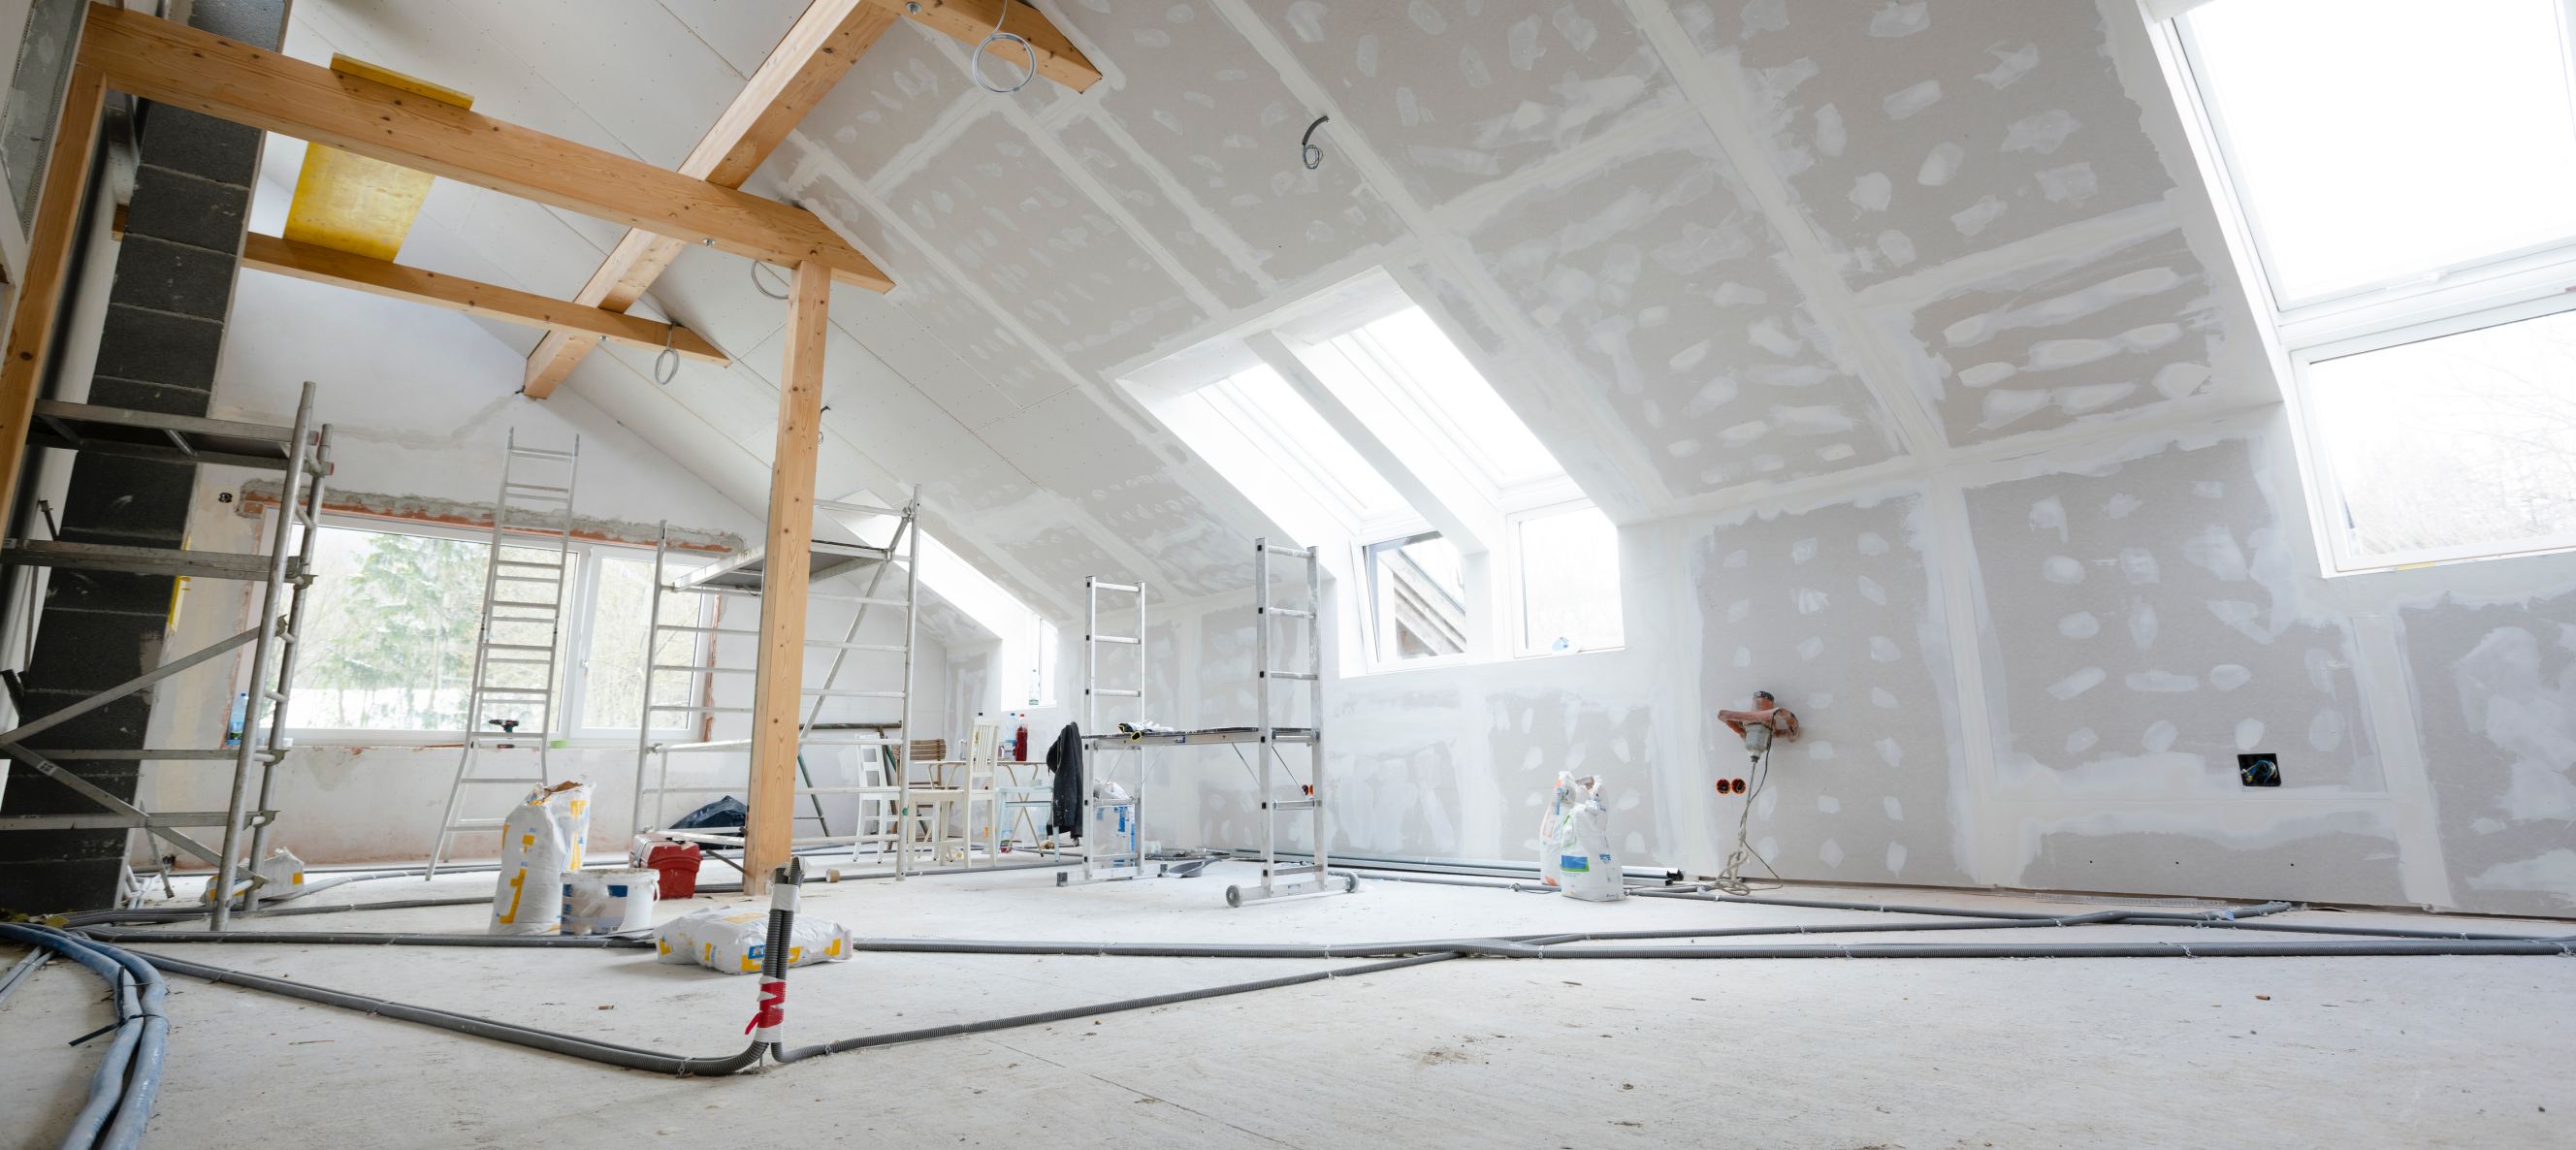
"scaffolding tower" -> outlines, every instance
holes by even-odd
[[[1264,538],[1254,543],[1255,682],[1256,724],[1180,730],[1153,728],[1084,735],[1085,745],[1095,751],[1215,744],[1230,745],[1253,777],[1262,817],[1262,881],[1255,887],[1228,886],[1225,897],[1229,905],[1301,895],[1355,892],[1357,876],[1331,871],[1322,728],[1321,566],[1314,549],[1274,545]],[[1096,722],[1096,699],[1133,698],[1143,702],[1143,588],[1093,581],[1092,619],[1086,635],[1085,684],[1086,722]],[[1099,591],[1136,592],[1138,599],[1136,636],[1099,635]],[[1101,643],[1139,646],[1136,687],[1102,687],[1098,668]],[[1279,851],[1280,819],[1310,818],[1313,847],[1309,861],[1283,864]],[[1305,563],[1303,607],[1274,604],[1274,557]],[[1307,684],[1307,725],[1288,724],[1289,708],[1273,694],[1281,682]],[[1095,875],[1087,839],[1081,882],[1141,877],[1141,833],[1133,870],[1104,865]],[[1274,657],[1303,645],[1304,670],[1273,666]],[[1292,747],[1307,759],[1303,782],[1287,757]],[[1086,756],[1083,793],[1090,802],[1092,756]],[[1301,642],[1285,642],[1275,627],[1284,621]],[[1143,771],[1132,799],[1141,813]],[[1252,746],[1259,763],[1243,756],[1245,746]],[[1059,872],[1059,886],[1078,880]]]
[[[1057,871],[1058,884],[1131,880],[1144,876],[1145,852],[1142,825],[1144,792],[1143,743],[1132,739],[1101,737],[1103,700],[1125,700],[1139,728],[1149,720],[1144,710],[1147,681],[1144,660],[1147,590],[1143,579],[1127,585],[1086,577],[1085,661],[1082,729],[1088,752],[1083,758],[1080,788],[1083,814],[1076,831],[1081,837],[1078,875]],[[1124,751],[1132,755],[1122,765],[1133,768],[1134,787],[1123,802],[1102,802],[1095,787],[1114,773],[1100,760],[1103,755]],[[1134,660],[1113,660],[1133,666],[1132,686],[1103,686],[1101,663],[1104,646],[1134,648]],[[1133,635],[1104,634],[1102,623],[1104,596],[1120,599],[1133,596]]]
[[[266,553],[235,553],[19,539],[0,544],[0,562],[22,566],[245,582],[260,587],[256,626],[0,734],[1,772],[22,765],[95,803],[101,811],[0,818],[0,831],[141,829],[215,868],[209,926],[226,928],[235,894],[255,909],[262,881],[253,873],[245,889],[235,889],[245,837],[253,860],[266,851],[276,765],[285,754],[283,731],[329,460],[327,424],[315,430],[312,419],[316,385],[304,383],[292,427],[156,413],[50,400],[36,403],[29,445],[176,462],[212,464],[282,471],[278,522]],[[235,747],[201,749],[27,749],[32,737],[243,647],[251,649],[243,724]],[[224,761],[234,763],[227,808],[219,812],[153,812],[121,799],[58,764],[81,761]],[[211,849],[187,831],[221,827],[220,845]]]
[[[817,823],[818,834],[790,837],[793,848],[840,846],[892,854],[897,874],[908,874],[917,838],[910,823],[914,802],[935,790],[915,787],[906,761],[917,629],[918,491],[903,509],[817,500],[815,510],[894,520],[883,544],[812,539],[808,585],[863,573],[867,579],[857,595],[811,592],[808,601],[854,604],[852,619],[838,639],[806,638],[803,651],[830,653],[821,685],[799,688],[806,706],[798,730],[798,823]],[[733,849],[744,846],[743,834],[664,829],[669,797],[741,794],[748,781],[749,738],[655,741],[656,716],[681,715],[707,735],[717,715],[751,715],[751,706],[718,704],[711,686],[716,675],[756,676],[757,665],[726,665],[720,648],[727,638],[757,639],[757,628],[725,627],[715,605],[736,598],[757,602],[765,587],[766,554],[758,548],[706,566],[675,570],[670,564],[667,524],[655,554],[650,638],[646,647],[631,832]],[[744,784],[671,786],[669,780],[672,753],[746,752]],[[817,785],[804,756],[809,748],[859,747],[862,781],[849,785]],[[881,659],[899,656],[899,688],[844,687],[840,679],[860,659]],[[824,709],[835,699],[896,706],[893,719],[823,722]],[[862,629],[877,608],[896,611],[903,627],[900,643],[861,642]],[[855,795],[862,802],[858,818],[846,832],[834,833],[821,802],[826,795]],[[684,622],[666,622],[664,603],[680,596],[701,606]],[[673,682],[684,684],[681,703],[660,702]],[[935,853],[947,844],[943,826],[935,828],[928,846]],[[899,596],[885,585],[899,569],[902,583]]]
[[[1226,895],[1229,905],[1307,893],[1329,893],[1329,826],[1325,801],[1325,755],[1322,741],[1321,646],[1321,567],[1314,549],[1277,546],[1263,538],[1255,541],[1256,708],[1260,763],[1257,771],[1263,835],[1262,883],[1250,890],[1229,886]],[[1313,849],[1309,862],[1282,866],[1276,848],[1281,817],[1294,818],[1301,811],[1310,818]],[[1273,604],[1272,560],[1275,555],[1305,563],[1303,607],[1284,607]],[[1272,660],[1278,649],[1273,624],[1284,621],[1302,630],[1305,668],[1301,671],[1274,667]],[[1302,728],[1277,725],[1282,710],[1273,690],[1281,682],[1306,684],[1308,725]],[[1282,747],[1302,747],[1308,762],[1307,780],[1299,785],[1284,758]],[[1302,792],[1287,800],[1280,798],[1274,766]],[[1344,893],[1356,888],[1355,878],[1342,878]]]
[[[513,428],[508,439],[494,509],[461,752],[444,807],[441,827],[423,877],[434,878],[461,834],[499,830],[503,817],[467,815],[489,788],[544,787],[551,783],[547,752],[559,724],[557,675],[567,586],[571,578],[574,491],[578,474],[579,436],[567,451],[518,446]],[[518,748],[532,739],[537,751],[536,775],[475,773],[481,750]]]

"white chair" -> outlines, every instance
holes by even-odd
[[[981,837],[989,866],[999,862],[1002,813],[1000,803],[999,722],[979,720],[972,727],[962,783],[964,832],[970,845],[976,838],[976,808],[979,803],[985,806]]]

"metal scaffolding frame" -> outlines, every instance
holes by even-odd
[[[1225,897],[1230,906],[1292,896],[1355,892],[1357,877],[1331,871],[1322,725],[1321,564],[1315,549],[1272,544],[1265,536],[1254,543],[1256,725],[1178,731],[1138,731],[1113,734],[1089,733],[1098,698],[1136,698],[1141,712],[1143,690],[1144,587],[1085,581],[1092,592],[1085,664],[1086,746],[1095,750],[1113,748],[1140,752],[1146,748],[1209,744],[1232,745],[1240,759],[1243,745],[1257,746],[1258,765],[1253,771],[1263,815],[1262,881],[1256,887],[1228,886]],[[1138,645],[1138,678],[1136,688],[1104,688],[1098,681],[1099,645]],[[1099,635],[1099,591],[1135,592],[1138,597],[1136,636]],[[1311,818],[1313,847],[1307,862],[1283,863],[1278,848],[1278,820],[1304,812]],[[1274,557],[1304,562],[1305,606],[1281,606],[1272,601]],[[1273,667],[1275,624],[1282,620],[1302,626],[1307,665],[1303,671]],[[1272,690],[1281,681],[1307,684],[1309,726],[1284,725]],[[1059,873],[1059,886],[1075,881],[1102,881],[1142,877],[1141,821],[1133,866],[1095,875],[1087,840],[1081,879]],[[1282,749],[1299,746],[1308,759],[1306,782],[1299,783]],[[1297,797],[1282,799],[1277,793],[1281,773],[1297,788]],[[1091,756],[1086,756],[1082,783],[1087,807],[1091,790]],[[1144,799],[1141,769],[1134,800],[1140,820]]]
[[[328,473],[330,426],[313,426],[315,383],[302,385],[294,423],[289,427],[148,412],[50,400],[37,403],[29,445],[159,460],[256,468],[282,471],[278,523],[265,553],[200,552],[181,549],[12,539],[0,546],[0,564],[249,582],[261,587],[256,626],[0,734],[9,770],[21,763],[99,805],[99,813],[0,817],[0,830],[140,829],[215,867],[209,916],[213,930],[227,927],[234,894],[256,909],[262,879],[251,873],[246,889],[234,890],[245,834],[253,860],[266,852],[277,763],[285,756],[283,729]],[[237,746],[211,749],[56,749],[38,753],[24,745],[31,737],[245,646],[250,647],[248,702]],[[226,811],[151,813],[58,766],[74,761],[225,761],[235,766]],[[183,830],[222,827],[220,846],[211,849]]]
[[[1082,732],[1085,748],[1080,785],[1085,826],[1075,828],[1082,842],[1077,873],[1057,872],[1058,885],[1144,878],[1145,853],[1142,826],[1144,791],[1142,743],[1124,739],[1106,739],[1094,733],[1102,730],[1100,711],[1103,699],[1133,699],[1138,723],[1143,723],[1146,677],[1143,658],[1147,596],[1146,583],[1122,584],[1087,576]],[[1100,804],[1094,789],[1103,772],[1096,760],[1101,753],[1114,749],[1134,752],[1135,787],[1125,803]],[[1100,677],[1102,645],[1136,648],[1134,687],[1103,687]],[[1133,635],[1102,634],[1101,618],[1104,595],[1134,597]],[[1128,830],[1122,840],[1102,841],[1086,824],[1097,820],[1097,809],[1124,807],[1117,820]],[[1110,851],[1114,841],[1124,841],[1126,849]]]
[[[900,509],[816,500],[816,511],[894,518],[895,526],[884,544],[812,541],[809,583],[867,571],[869,580],[859,595],[809,593],[808,601],[851,603],[858,607],[839,640],[806,638],[804,650],[832,652],[822,685],[800,688],[809,703],[798,731],[798,782],[795,795],[807,808],[795,821],[817,823],[822,834],[791,837],[791,847],[848,846],[855,857],[863,845],[891,855],[898,875],[909,874],[915,852],[926,845],[934,858],[945,846],[965,847],[965,835],[948,836],[940,819],[927,843],[912,834],[911,815],[917,798],[936,789],[914,787],[908,762],[911,702],[918,628],[918,492]],[[670,574],[666,524],[655,554],[650,636],[646,648],[631,835],[648,835],[731,849],[744,846],[743,835],[661,829],[668,797],[737,794],[743,786],[671,786],[668,779],[672,753],[745,752],[747,772],[750,738],[654,741],[655,715],[681,714],[708,726],[716,715],[752,714],[750,706],[719,706],[704,687],[715,675],[756,675],[756,666],[723,666],[718,646],[726,637],[757,638],[756,629],[722,626],[719,613],[701,609],[692,623],[665,623],[662,604],[667,596],[690,595],[700,600],[758,599],[762,592],[765,553],[757,548],[713,564]],[[862,782],[855,785],[816,785],[802,755],[807,747],[863,747]],[[852,655],[901,655],[900,689],[893,691],[839,686]],[[822,712],[831,699],[891,700],[899,710],[894,720],[879,722],[822,722]],[[904,623],[901,644],[859,642],[859,635],[873,608],[897,609]],[[833,834],[821,804],[821,795],[858,795],[863,809],[849,833]],[[675,678],[693,686],[688,704],[656,703],[656,686]],[[662,652],[670,638],[687,638],[688,661],[667,662]],[[885,593],[884,581],[898,567],[904,574],[900,599]]]

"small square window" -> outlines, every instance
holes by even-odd
[[[1373,544],[1365,549],[1370,589],[1371,646],[1375,661],[1387,663],[1462,654],[1466,649],[1467,610],[1462,561],[1455,544],[1434,532]]]
[[[2339,563],[2347,569],[2576,546],[2576,312],[2561,312],[2312,361],[2304,369],[2305,412],[2314,446],[2328,467],[2340,505]]]
[[[1517,526],[1522,608],[1521,650],[1525,654],[1559,653],[1616,647],[1623,644],[1617,527],[1597,508],[1585,506],[1543,513],[1520,520]]]

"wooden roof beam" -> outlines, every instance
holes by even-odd
[[[724,187],[741,185],[899,16],[862,0],[814,0],[682,163],[678,173]],[[647,293],[685,244],[639,229],[625,234],[573,301],[621,313]],[[523,393],[538,400],[550,395],[598,341],[575,332],[550,332],[528,358]]]
[[[517,290],[259,233],[246,236],[243,260],[245,267],[541,329],[574,334],[595,341],[605,338],[656,353],[668,348],[687,358],[722,366],[731,362],[726,354],[698,334],[686,328]]]
[[[140,97],[300,138],[688,242],[704,242],[736,254],[785,264],[816,263],[840,281],[886,292],[893,285],[873,263],[809,212],[432,100],[167,21],[109,5],[92,5],[81,42],[78,61],[101,72],[110,86]]]

